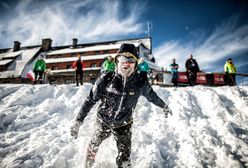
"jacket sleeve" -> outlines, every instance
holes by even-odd
[[[226,63],[224,66],[224,72],[227,73],[228,73],[228,67]]]
[[[76,62],[73,62],[72,67],[75,68],[76,68]]]
[[[82,105],[78,114],[77,115],[76,119],[79,121],[83,122],[84,119],[87,115],[91,109],[96,103],[99,100],[103,97],[103,94],[108,83],[110,79],[109,78],[112,73],[107,73],[109,74],[103,74],[99,77],[94,85],[91,89],[89,94],[87,98]]]
[[[165,103],[164,102],[156,93],[148,82],[149,81],[145,81],[145,83],[143,89],[143,93],[142,95],[146,97],[149,102],[151,102],[156,105],[162,108],[166,107],[165,106]]]
[[[105,60],[103,64],[103,69],[106,70],[107,70],[107,64],[106,66],[107,62]]]
[[[46,68],[46,63],[43,59],[43,69],[45,72]]]
[[[189,70],[188,59],[185,64],[185,68],[187,72]]]
[[[197,72],[201,71],[200,70],[199,66],[196,60],[194,60],[197,68]]]
[[[35,71],[37,68],[37,61],[36,61],[33,67],[33,71]]]

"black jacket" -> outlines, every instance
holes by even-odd
[[[195,73],[198,72],[199,72],[199,68],[198,64],[195,59],[188,59],[186,62],[185,67],[187,71],[189,70]]]
[[[141,95],[145,96],[149,101],[162,108],[166,105],[157,95],[153,90],[151,86],[148,81],[143,79],[139,74],[135,73],[130,76],[125,83],[120,75],[119,75],[114,72],[109,72],[109,73],[101,75],[97,80],[95,84],[92,88],[88,97],[83,104],[77,116],[77,120],[82,122],[95,103],[99,100],[101,100],[100,104],[97,111],[97,117],[103,122],[107,125],[113,128],[119,127],[127,124],[132,122],[132,113],[136,105],[138,100]]]

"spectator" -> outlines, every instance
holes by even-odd
[[[84,65],[82,60],[81,62],[81,58],[80,54],[78,54],[78,58],[75,62],[74,61],[72,66],[75,70],[75,74],[76,82],[77,87],[79,84],[79,82],[82,86],[83,84],[83,71]]]
[[[35,84],[39,81],[40,84],[44,83],[43,82],[43,78],[44,72],[46,68],[46,64],[44,60],[43,55],[40,55],[36,62],[35,62],[33,70],[35,75],[35,77],[34,84]]]
[[[172,82],[174,86],[178,86],[178,70],[179,66],[176,62],[175,58],[172,59],[172,64],[170,64],[171,71],[172,77],[171,83]]]
[[[108,56],[108,57],[104,62],[103,64],[104,72],[108,72],[116,70],[115,69],[115,63],[112,57],[113,56]]]
[[[236,85],[236,68],[231,58],[229,58],[226,62],[224,66],[225,75],[226,77],[225,76],[226,82],[226,84],[232,86]]]
[[[149,66],[146,61],[143,61],[145,60],[141,57],[138,62],[138,71],[142,77],[143,78],[146,80],[148,80],[148,79],[147,75],[150,69]]]
[[[99,100],[101,100],[97,112],[97,116],[96,127],[97,127],[91,140],[87,151],[85,168],[90,168],[93,166],[97,152],[101,143],[112,134],[117,142],[118,155],[116,161],[118,168],[131,167],[131,162],[130,158],[131,152],[131,140],[132,134],[131,130],[133,121],[132,114],[140,96],[143,95],[151,102],[164,109],[165,117],[172,112],[162,99],[159,98],[152,88],[148,81],[144,81],[136,71],[138,56],[135,46],[132,44],[122,44],[118,52],[115,60],[117,64],[116,71],[102,74],[98,79],[91,90],[87,99],[83,104],[71,128],[71,135],[77,139],[79,129],[90,110]]]
[[[188,76],[188,78],[190,86],[194,86],[196,83],[197,72],[199,72],[199,67],[197,62],[194,58],[193,60],[193,55],[191,54],[189,58],[186,62],[185,66]]]

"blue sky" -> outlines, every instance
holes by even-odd
[[[168,68],[172,58],[176,58],[180,66],[180,70],[184,70],[184,63],[188,56],[192,53],[204,71],[219,72],[223,72],[223,64],[228,57],[232,57],[240,73],[248,73],[248,2],[245,0],[187,0],[69,0],[65,1],[57,0],[0,0],[0,39],[5,39],[0,41],[0,48],[5,48],[12,47],[13,41],[17,40],[21,42],[22,46],[40,44],[42,38],[53,38],[53,45],[62,45],[71,44],[71,39],[75,37],[79,39],[79,43],[83,43],[112,40],[127,38],[133,38],[146,37],[147,21],[152,22],[153,28],[151,32],[153,47],[153,53],[159,65]]]

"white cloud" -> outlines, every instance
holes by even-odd
[[[20,1],[16,8],[16,17],[9,21],[4,21],[0,23],[0,27],[5,27],[0,35],[1,39],[5,39],[6,43],[8,47],[12,46],[12,41],[17,40],[21,42],[22,46],[27,45],[33,45],[40,44],[42,38],[52,38],[53,42],[53,45],[58,45],[71,44],[72,38],[78,38],[79,42],[88,42],[97,41],[110,38],[113,39],[120,37],[124,37],[129,35],[143,33],[144,31],[141,23],[139,23],[140,16],[144,10],[144,6],[140,5],[133,5],[121,4],[121,1],[113,0],[86,0],[82,1],[78,0],[60,1],[45,2],[41,0],[40,4],[33,0],[28,0],[24,1]],[[123,13],[123,6],[128,8],[126,13]]]
[[[189,41],[183,43],[179,41],[173,41],[165,42],[161,45],[154,49],[154,54],[158,61],[159,65],[168,68],[172,58],[176,58],[177,61],[181,67],[180,68],[181,70],[185,70],[185,62],[191,53],[193,54],[194,58],[196,58],[201,68],[206,71],[222,71],[223,66],[219,66],[220,62],[217,61],[223,61],[224,58],[229,57],[235,58],[239,54],[242,52],[248,51],[248,24],[240,26],[238,23],[239,17],[233,17],[229,19],[229,20],[218,26],[216,28],[207,38],[204,36],[200,36],[196,37]],[[241,65],[248,64],[248,60],[246,59]],[[197,41],[198,43],[194,42]],[[224,62],[221,63],[224,64]]]

